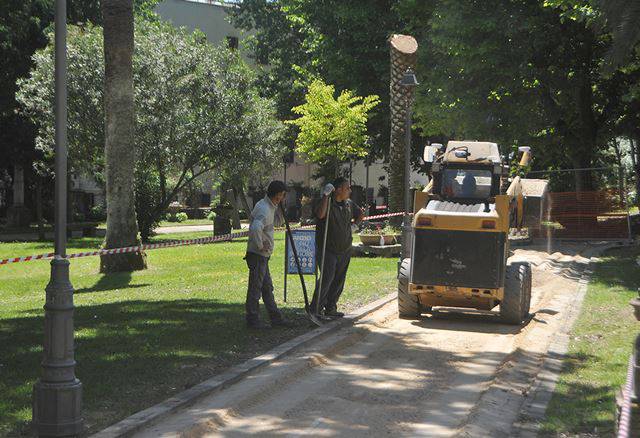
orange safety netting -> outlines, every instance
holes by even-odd
[[[629,238],[629,216],[627,208],[621,200],[618,192],[613,190],[602,190],[587,192],[554,192],[548,193],[543,202],[542,223],[541,229],[536,232],[540,237],[569,238],[610,239]]]

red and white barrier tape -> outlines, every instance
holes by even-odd
[[[369,220],[383,218],[393,217],[402,216],[406,214],[403,212],[397,212],[395,213],[390,213],[365,217],[364,216],[363,220]],[[411,216],[414,213],[410,213]]]
[[[235,238],[244,237],[248,236],[248,230],[243,232],[233,233],[220,236],[209,237],[194,239],[179,240],[162,243],[152,244],[145,244],[137,246],[92,251],[69,254],[65,257],[68,259],[101,255],[118,254],[136,252],[161,248],[213,243],[225,241],[229,241]],[[55,257],[55,252],[32,256],[19,257],[4,259],[0,259],[0,265],[43,259],[50,259]]]
[[[69,259],[93,256],[137,252],[161,248],[213,243],[224,241],[230,241],[236,238],[248,236],[248,231],[243,231],[219,236],[182,240],[172,241],[164,243],[150,244],[145,244],[138,246],[111,249],[107,249],[85,252],[68,254],[65,258]],[[46,254],[0,259],[0,265],[31,261],[33,260],[50,259],[56,257],[55,253],[48,253]],[[404,212],[393,213],[364,217],[363,220],[367,220],[394,217],[404,215]],[[296,229],[314,228],[315,225],[296,226]]]
[[[633,354],[630,358],[626,382],[622,392],[623,398],[617,436],[619,438],[631,438],[631,432],[630,427],[631,423],[631,410],[632,398],[631,396],[633,384],[633,371],[634,367],[633,358]]]
[[[12,263],[25,262],[34,260],[47,259],[55,257],[55,253],[48,253],[44,254],[29,256],[17,257],[5,259],[0,259],[0,265]]]

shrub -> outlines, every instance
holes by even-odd
[[[89,214],[88,219],[95,221],[102,221],[106,220],[106,205],[103,203],[96,205],[91,208]]]
[[[175,214],[176,220],[178,222],[183,222],[187,220],[188,219],[188,215],[186,213],[182,212]]]

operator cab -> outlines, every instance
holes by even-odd
[[[500,193],[500,186],[503,168],[497,144],[486,142],[450,141],[443,153],[439,154],[432,166],[433,186],[433,194],[437,196],[442,200],[466,205],[491,202],[494,197]]]

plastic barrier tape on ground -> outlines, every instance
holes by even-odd
[[[631,424],[631,413],[633,378],[633,371],[634,365],[633,360],[633,356],[630,357],[627,377],[625,385],[622,391],[623,399],[619,421],[617,437],[620,438],[628,438],[632,437],[630,428]]]
[[[110,249],[106,249],[86,252],[76,253],[66,255],[66,259],[103,255],[128,253],[163,248],[201,244],[218,243],[216,242],[230,241],[236,238],[245,237],[249,235],[247,230],[242,232],[234,233],[218,236],[194,239],[180,240],[154,244],[145,244],[138,246]],[[48,253],[37,255],[7,258],[5,259],[0,259],[0,265],[4,265],[35,260],[50,259],[56,257],[55,253]],[[402,216],[404,212],[399,212],[365,217],[362,220],[368,220]],[[298,229],[312,228],[316,225],[306,225],[304,226],[291,227]]]

